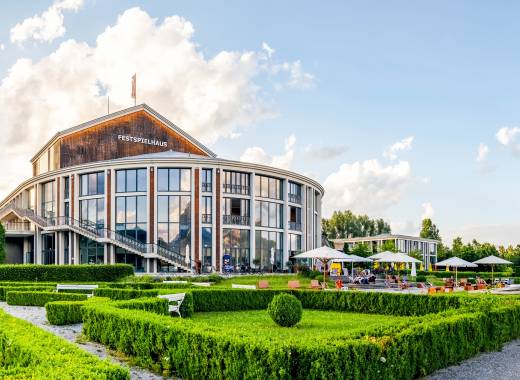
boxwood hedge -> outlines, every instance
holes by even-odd
[[[0,265],[0,281],[52,281],[65,282],[69,281],[80,282],[97,282],[101,281],[105,282],[116,281],[134,274],[133,267],[125,264],[105,265],[38,265],[26,264],[22,265],[19,264],[15,265]]]
[[[41,292],[33,291],[8,291],[6,298],[7,304],[11,305],[24,306],[44,306],[47,302],[64,300],[73,301],[82,301],[87,300],[87,295],[74,293]]]
[[[474,298],[470,304],[461,303],[462,307],[435,314],[429,314],[414,318],[412,323],[369,332],[357,338],[335,341],[333,346],[314,341],[265,344],[265,340],[257,341],[186,319],[174,319],[146,312],[120,309],[110,303],[84,305],[84,333],[86,337],[129,355],[134,356],[138,363],[161,369],[175,376],[188,379],[199,378],[237,379],[254,378],[305,379],[330,379],[334,378],[351,379],[410,379],[422,376],[472,356],[481,351],[499,348],[504,342],[520,336],[520,301],[516,299],[504,299],[499,302],[486,302],[486,298]],[[421,295],[407,301],[420,300]],[[315,293],[325,295],[325,291]]]
[[[129,371],[126,369],[107,361],[103,361],[68,342],[29,323],[11,316],[0,310],[0,378],[5,379],[91,379],[124,380],[130,379]]]
[[[107,297],[113,300],[127,300],[142,297],[151,297],[156,296],[161,292],[157,289],[140,290],[132,289],[122,289],[106,288],[102,287],[94,290],[94,296],[103,297]]]
[[[55,288],[51,286],[41,285],[27,285],[15,286],[9,285],[11,286],[0,286],[0,300],[2,301],[6,301],[6,293],[9,291],[45,291],[49,292],[53,290]]]

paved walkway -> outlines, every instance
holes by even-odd
[[[0,308],[17,318],[23,319],[41,328],[65,339],[75,344],[86,351],[102,359],[109,358],[113,361],[123,366],[129,367],[132,379],[141,380],[164,380],[165,378],[140,367],[130,367],[120,359],[111,355],[104,345],[92,342],[84,342],[78,343],[77,339],[81,334],[82,328],[82,324],[69,325],[63,326],[54,326],[49,324],[46,317],[45,307],[36,307],[14,306],[7,305],[5,302],[0,302]]]
[[[483,353],[467,360],[458,365],[453,366],[437,371],[425,379],[427,380],[456,380],[479,379],[494,379],[507,380],[520,379],[520,340],[516,340],[504,345],[502,351],[495,352]]]

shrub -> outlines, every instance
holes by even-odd
[[[142,297],[151,297],[159,295],[159,290],[155,289],[144,290],[126,289],[101,288],[99,288],[94,290],[94,296],[103,297],[107,297],[113,300],[127,300]]]
[[[186,318],[191,317],[194,313],[194,299],[192,293],[188,292],[187,292],[183,301],[181,305],[180,310],[181,317]]]
[[[92,297],[85,301],[56,301],[48,302],[45,304],[47,320],[51,325],[66,325],[80,323],[82,322],[82,313],[81,309],[85,304],[93,302],[106,302],[110,300],[108,298]]]
[[[0,281],[59,281],[63,282],[67,281],[84,282],[115,281],[128,276],[133,275],[133,266],[124,264],[106,265],[38,265],[26,264],[22,265],[19,264],[15,265],[0,265]]]
[[[185,319],[174,319],[150,313],[119,309],[110,303],[84,305],[84,333],[86,337],[134,357],[139,364],[153,367],[178,377],[187,379],[202,378],[239,379],[248,378],[317,379],[321,378],[374,379],[413,379],[472,356],[479,351],[497,349],[506,341],[520,336],[520,300],[513,298],[475,298],[473,306],[414,318],[412,323],[403,323],[374,332],[370,331],[357,338],[338,339],[332,345],[322,341],[310,341],[269,344],[264,340],[257,340],[233,334]],[[484,311],[480,311],[480,302],[492,300]],[[329,292],[314,292],[324,294]]]
[[[416,282],[423,282],[423,283],[427,281],[427,279],[425,275],[417,275],[416,278]]]
[[[0,300],[5,301],[6,301],[6,293],[9,291],[44,291],[49,292],[51,291],[55,288],[51,286],[39,285],[33,286],[35,285],[24,285],[22,286],[0,286]]]
[[[88,379],[125,380],[130,379],[128,370],[105,360],[103,361],[68,342],[27,322],[15,318],[0,310],[0,350],[2,354],[0,364],[0,379]]]
[[[300,321],[302,316],[302,303],[294,295],[288,294],[279,294],[274,296],[267,309],[270,316],[277,325],[284,327],[292,327]]]
[[[24,306],[44,306],[47,302],[58,301],[62,300],[73,301],[80,301],[87,300],[87,296],[83,294],[69,293],[46,292],[26,291],[8,291],[6,298],[7,304],[11,305]]]
[[[138,299],[129,300],[123,301],[118,301],[114,303],[115,307],[123,309],[140,310],[151,312],[156,314],[165,315],[169,315],[168,308],[168,300],[159,298],[140,298]]]

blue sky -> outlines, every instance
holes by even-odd
[[[394,232],[417,233],[422,215],[431,215],[448,243],[456,235],[501,243],[520,243],[518,190],[520,181],[516,173],[520,149],[515,140],[520,119],[518,87],[520,79],[520,26],[516,20],[520,5],[513,2],[451,1],[423,2],[328,1],[320,3],[305,1],[222,2],[182,1],[84,1],[77,10],[65,9],[62,13],[65,32],[49,41],[26,36],[22,42],[12,42],[11,29],[33,15],[40,15],[53,4],[52,0],[6,2],[0,14],[0,76],[3,80],[4,104],[0,86],[0,121],[4,116],[3,128],[15,128],[23,113],[6,112],[16,98],[13,88],[26,96],[24,103],[29,113],[45,113],[45,108],[33,107],[27,93],[30,81],[11,85],[8,97],[6,79],[14,80],[9,71],[19,58],[30,58],[34,65],[47,58],[69,39],[95,47],[97,38],[127,10],[138,7],[160,25],[167,16],[179,15],[193,25],[194,33],[188,39],[207,60],[223,52],[267,54],[263,42],[276,51],[271,58],[259,63],[254,74],[243,74],[256,90],[255,101],[269,109],[260,116],[232,119],[226,131],[216,130],[210,147],[222,157],[267,162],[280,155],[285,167],[315,177],[326,185],[325,212],[345,207],[391,220]],[[3,196],[21,179],[31,175],[26,166],[0,176]],[[0,155],[0,160],[8,166],[14,158],[28,160],[40,138],[29,141],[14,153]],[[396,159],[385,158],[382,153],[395,143],[413,136],[409,148],[396,151]],[[48,119],[34,117],[35,136],[47,136],[41,130],[58,128],[58,123],[48,127]],[[143,92],[143,100],[178,123],[164,104],[154,104],[154,97]],[[307,77],[306,83],[293,82],[290,69],[295,62]],[[180,126],[198,136],[204,125],[191,130],[190,115],[184,115]],[[508,138],[500,141],[496,136],[500,128],[508,128]],[[28,76],[47,72],[32,65],[28,70]],[[488,147],[477,162],[479,143]],[[141,66],[139,77],[146,77],[146,67]],[[291,135],[295,141],[285,148],[285,142]]]

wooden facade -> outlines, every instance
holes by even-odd
[[[207,156],[205,152],[184,137],[144,111],[140,110],[133,113],[110,120],[77,132],[72,133],[61,138],[59,151],[61,168],[94,162],[168,151],[172,151]]]

